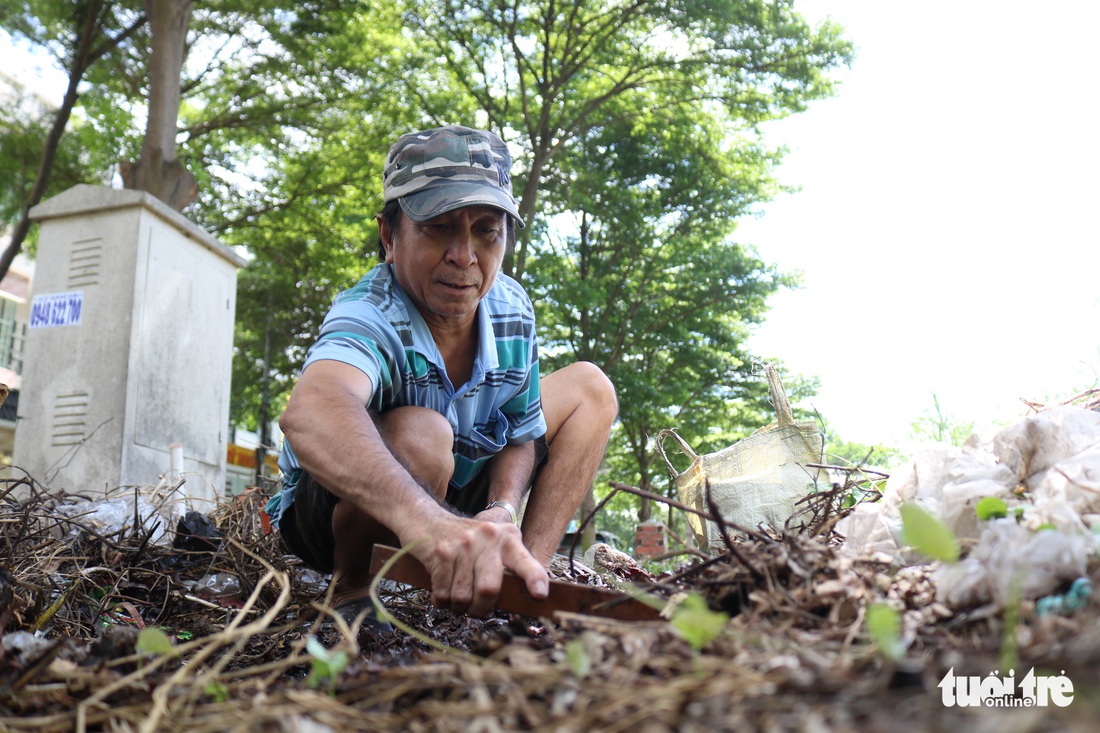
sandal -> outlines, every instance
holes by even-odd
[[[334,607],[334,611],[344,619],[350,627],[361,617],[361,628],[368,629],[374,633],[389,633],[393,632],[393,626],[387,621],[379,619],[371,597],[367,595],[362,597],[350,599]]]

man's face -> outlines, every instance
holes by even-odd
[[[505,253],[507,216],[502,210],[485,206],[471,206],[446,213],[422,223],[416,222],[403,215],[396,235],[379,219],[381,237],[386,254],[385,261],[392,265],[398,281],[414,302],[429,325],[462,325],[473,322],[478,304],[491,288]]]

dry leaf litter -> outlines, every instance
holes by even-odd
[[[401,628],[387,635],[349,627],[325,603],[326,580],[296,562],[263,527],[259,489],[228,499],[207,514],[177,510],[170,486],[121,489],[109,502],[56,493],[26,477],[0,483],[0,731],[449,731],[844,731],[1094,731],[1100,716],[1100,613],[1090,588],[1098,584],[1096,517],[1100,512],[1100,416],[1087,392],[1077,404],[1044,409],[998,435],[991,445],[931,446],[890,477],[880,495],[867,475],[848,469],[834,487],[808,496],[784,529],[728,530],[722,550],[710,556],[688,549],[683,565],[657,575],[610,548],[595,547],[584,559],[557,557],[550,571],[564,580],[637,589],[667,605],[670,617],[693,595],[703,596],[710,613],[729,614],[715,637],[698,645],[673,622],[627,623],[565,613],[552,620],[497,613],[482,620],[434,609],[424,591],[383,583],[379,597]],[[944,704],[939,683],[947,675],[1000,676],[1003,663],[1072,679],[1075,699],[1067,707],[955,708]],[[927,562],[904,543],[897,507],[917,501],[951,528],[964,550],[958,563]],[[867,631],[867,610],[878,604],[897,610],[901,655],[888,655]],[[988,496],[1002,497],[1010,511],[1003,519],[977,520],[973,504]],[[138,651],[139,634],[157,627],[172,641],[168,650]],[[335,671],[318,676],[318,652],[308,640],[318,640]],[[881,499],[845,506],[853,494]]]

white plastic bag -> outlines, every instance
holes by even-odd
[[[58,506],[54,510],[59,517],[72,520],[69,531],[79,531],[86,526],[105,538],[109,537],[149,534],[149,544],[160,546],[169,546],[173,540],[179,516],[179,502],[160,496],[151,486],[143,490],[120,490],[115,496],[96,500],[79,499],[72,503]]]
[[[1100,540],[1090,528],[1100,526],[1100,414],[1071,406],[1035,414],[997,434],[990,447],[973,440],[961,449],[944,445],[923,446],[911,461],[889,477],[880,502],[859,505],[835,527],[846,539],[844,550],[854,554],[885,552],[903,566],[927,560],[905,546],[898,506],[913,501],[941,519],[970,552],[961,562],[939,566],[933,576],[939,600],[956,609],[988,604],[1001,607],[1021,599],[1037,598],[1082,575]],[[974,507],[985,496],[1004,500],[1009,515],[1003,519],[979,520]]]
[[[1000,608],[1006,607],[1021,599],[1034,599],[1052,592],[1062,584],[1085,574],[1089,556],[1095,551],[1095,540],[1089,533],[1053,528],[1034,532],[1017,523],[1013,516],[986,522],[978,542],[968,557],[958,563],[941,565],[934,572],[933,579],[937,587],[937,599],[952,608],[961,609],[990,604]]]
[[[728,448],[700,456],[672,429],[664,429],[656,437],[656,445],[669,470],[681,502],[708,514],[706,487],[709,481],[711,495],[723,519],[749,529],[764,525],[780,528],[796,510],[796,503],[806,494],[815,490],[819,475],[824,479],[824,471],[807,465],[820,463],[824,439],[814,422],[795,422],[785,391],[774,367],[768,364],[764,369],[778,420]],[[689,512],[687,519],[699,547],[718,551],[724,544],[716,524]],[[678,472],[666,454],[663,441],[670,437],[692,462],[684,472]]]

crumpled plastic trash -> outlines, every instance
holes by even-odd
[[[328,585],[328,576],[322,574],[308,567],[300,567],[296,573],[299,584],[304,591],[311,593],[319,593],[324,591]]]
[[[239,598],[242,588],[240,580],[236,575],[218,572],[206,575],[195,582],[191,589],[195,596],[212,601],[225,601]]]
[[[1100,433],[1100,413],[1075,407],[1061,407],[1041,412],[1003,430],[994,437],[993,449],[999,463],[1012,470],[1021,481],[1029,481],[1070,458],[1084,454],[1097,446]]]
[[[959,538],[977,538],[980,529],[975,507],[981,499],[990,496],[1000,497],[1010,504],[1020,503],[1012,490],[1017,483],[1011,470],[996,463],[994,456],[974,442],[961,448],[939,444],[924,445],[908,464],[893,473],[883,490],[883,498],[877,502],[860,504],[837,525],[837,530],[847,538],[846,549],[856,551],[883,552],[893,555],[905,566],[919,562],[924,558],[905,547],[898,507],[903,503],[914,502],[943,520]]]
[[[34,633],[25,631],[14,631],[0,636],[0,646],[17,669],[28,666],[49,647],[56,643],[56,640],[52,640]]]
[[[1020,598],[1036,598],[1083,574],[1089,557],[1100,543],[1090,527],[1100,527],[1100,413],[1074,407],[1060,407],[1033,415],[997,434],[989,445],[972,438],[963,448],[933,444],[920,449],[910,462],[889,477],[881,501],[859,505],[836,526],[846,538],[845,551],[852,553],[887,553],[903,566],[926,560],[905,546],[898,506],[913,501],[941,519],[970,552],[961,562],[936,569],[937,598],[956,609],[991,603],[1001,607]],[[976,516],[975,505],[986,496],[1003,499],[1009,512],[1006,518],[986,521]]]
[[[1080,576],[1085,572],[1089,556],[1095,551],[1095,539],[1084,533],[1049,528],[1035,532],[1016,522],[1014,517],[988,520],[977,543],[967,557],[956,563],[939,565],[932,574],[937,590],[937,599],[952,608],[961,609],[992,604],[1000,608],[1008,606],[1020,599],[1033,599],[1050,593],[1066,582]]]
[[[147,495],[139,494],[136,499],[133,495],[97,500],[80,500],[74,503],[60,505],[53,510],[63,518],[74,520],[73,531],[80,531],[76,523],[90,528],[102,536],[109,537],[119,535],[128,536],[135,531],[135,513],[137,518],[137,533],[150,533],[149,543],[158,546],[167,546],[171,543],[178,512],[177,501],[159,501],[155,504]]]
[[[175,549],[191,552],[215,552],[221,546],[221,534],[210,519],[200,512],[192,510],[187,512],[177,523],[173,547]]]

